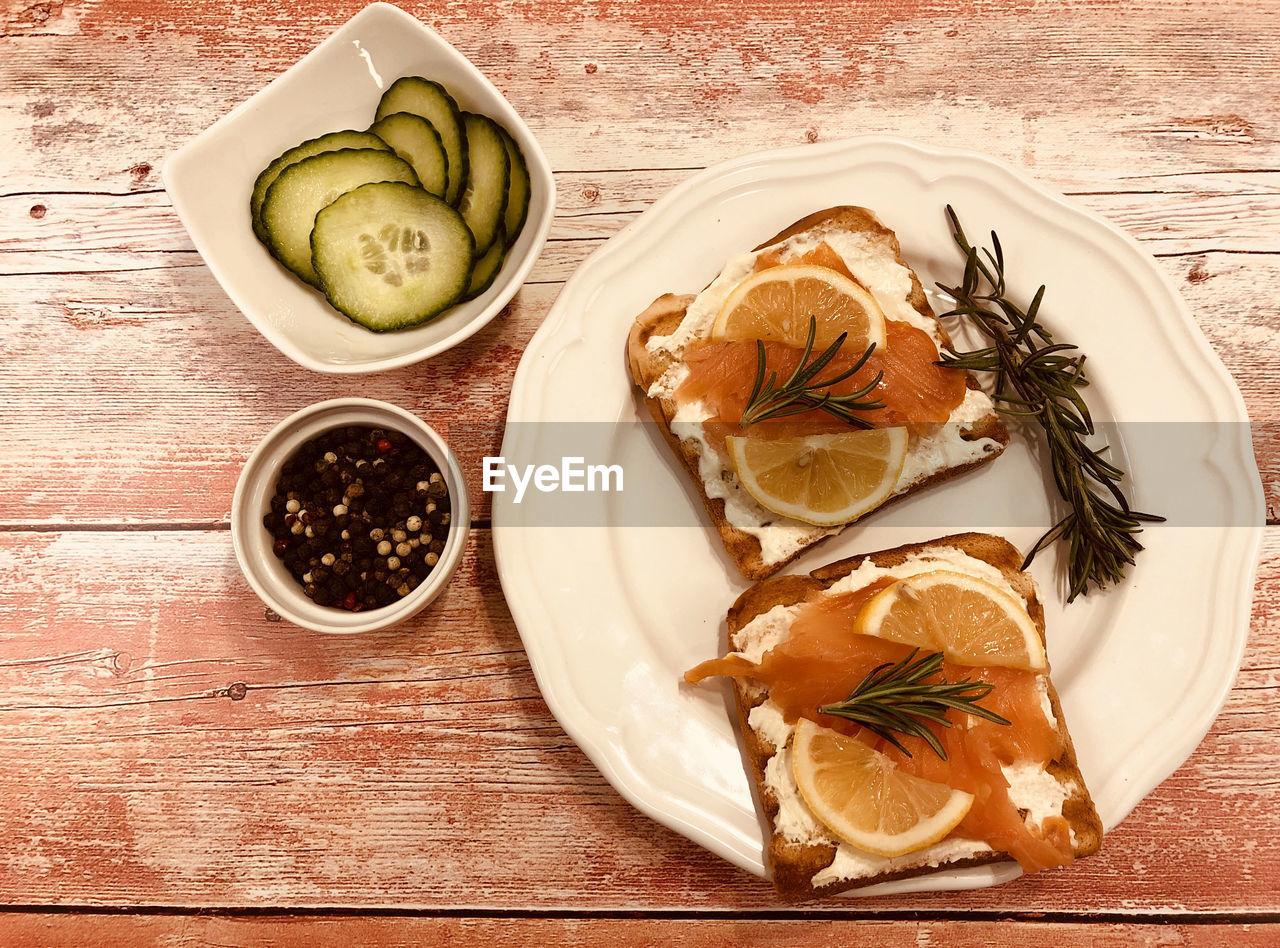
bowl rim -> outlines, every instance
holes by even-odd
[[[554,218],[557,197],[554,174],[547,155],[526,122],[486,74],[440,34],[411,13],[380,0],[364,7],[271,81],[192,137],[166,158],[161,167],[161,177],[172,204],[197,251],[227,297],[262,337],[289,359],[306,369],[331,375],[359,375],[396,369],[421,362],[461,344],[497,318],[521,289],[544,250]],[[247,278],[225,263],[215,244],[206,239],[200,215],[187,199],[187,191],[198,186],[190,169],[231,125],[262,106],[264,96],[282,95],[278,88],[300,69],[358,38],[361,31],[383,20],[415,33],[426,43],[431,54],[454,62],[485,96],[493,98],[493,117],[501,122],[523,150],[534,187],[545,193],[545,206],[537,217],[530,216],[517,243],[529,240],[522,254],[507,260],[495,283],[475,299],[461,304],[484,303],[475,313],[443,337],[409,349],[354,362],[329,361],[300,347],[294,337],[308,327],[276,325],[240,287]],[[246,226],[249,241],[254,239]]]
[[[242,574],[262,602],[286,620],[302,628],[327,634],[348,635],[380,630],[405,621],[424,609],[444,590],[460,564],[470,531],[470,507],[465,478],[451,449],[431,426],[406,409],[374,399],[347,397],[326,400],[307,406],[278,422],[253,448],[242,467],[233,495],[230,525],[234,550]],[[425,582],[394,604],[356,613],[318,605],[308,600],[294,579],[271,567],[278,561],[270,548],[270,535],[261,522],[283,463],[306,442],[324,431],[351,424],[394,428],[416,442],[438,466],[451,496],[450,531],[439,560]]]

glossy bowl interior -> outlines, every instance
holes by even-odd
[[[327,373],[366,373],[412,364],[460,343],[496,317],[528,276],[545,243],[554,207],[554,183],[548,160],[527,125],[494,85],[457,50],[410,14],[383,2],[368,6],[281,76],[170,156],[162,170],[166,188],[194,244],[225,292],[256,328],[285,355],[307,368]],[[527,220],[493,284],[477,298],[455,306],[427,324],[395,332],[375,333],[361,328],[330,307],[322,294],[297,279],[274,260],[252,233],[248,203],[257,174],[286,149],[331,131],[368,128],[383,91],[399,77],[417,74],[443,83],[463,110],[486,114],[507,128],[524,154],[531,178],[531,200]]]
[[[319,402],[288,417],[268,433],[247,459],[234,492],[231,519],[232,537],[237,559],[248,582],[265,604],[291,623],[322,633],[351,634],[386,628],[408,620],[432,602],[449,582],[462,557],[469,531],[469,504],[465,481],[454,457],[437,433],[413,414],[390,404],[368,399],[348,398]],[[283,464],[306,442],[328,430],[349,425],[387,428],[399,431],[417,443],[437,465],[445,481],[451,501],[450,531],[438,563],[425,580],[410,594],[390,605],[357,613],[316,604],[306,597],[301,587],[272,550],[273,538],[263,524]]]

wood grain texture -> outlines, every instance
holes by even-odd
[[[1280,326],[1280,42],[1280,9],[1263,0],[1030,3],[1025,0],[899,0],[816,11],[810,1],[403,3],[487,73],[533,128],[555,168],[559,202],[548,247],[506,313],[462,346],[419,366],[348,380],[306,373],[266,343],[228,301],[185,235],[159,179],[165,157],[286,69],[364,5],[360,0],[0,0],[0,393],[0,660],[0,906],[170,906],[158,915],[0,912],[0,940],[7,944],[794,944],[859,939],[875,944],[1275,944],[1280,941],[1280,731],[1274,715],[1280,682]],[[1193,756],[1108,837],[1102,854],[1072,868],[977,892],[821,903],[821,921],[782,914],[770,888],[648,820],[616,794],[548,713],[500,592],[478,462],[496,449],[519,356],[578,264],[672,187],[707,165],[755,151],[870,133],[973,148],[1010,163],[1120,227],[1154,255],[1243,392],[1268,502],[1268,527],[1244,666],[1219,720]],[[448,593],[404,629],[351,639],[318,637],[273,620],[237,573],[226,524],[239,465],[262,434],[291,410],[338,394],[377,397],[416,411],[450,439],[468,472],[478,530]],[[308,916],[309,906],[426,914],[422,917]],[[204,907],[293,909],[265,918],[191,913]]]
[[[261,436],[287,414],[322,398],[353,394],[386,400],[418,412],[452,442],[468,475],[477,519],[488,518],[488,501],[479,484],[482,457],[499,453],[506,401],[519,355],[560,292],[556,281],[525,285],[503,315],[471,339],[427,363],[352,380],[309,373],[280,354],[234,309],[206,268],[186,265],[139,271],[109,266],[98,272],[54,272],[0,277],[0,314],[7,331],[0,339],[5,388],[20,400],[19,410],[0,417],[0,435],[22,463],[0,466],[1,521],[13,524],[225,522],[238,469]],[[1273,519],[1280,492],[1280,383],[1269,355],[1280,350],[1280,328],[1256,300],[1280,297],[1280,255],[1212,253],[1164,258],[1159,263],[1187,301],[1204,333],[1244,392]]]
[[[458,577],[438,602],[401,630],[351,638],[318,636],[269,619],[238,576],[226,531],[0,533],[0,614],[7,616],[0,670],[0,832],[24,845],[0,849],[0,902],[212,906],[346,906],[433,910],[493,909],[513,905],[549,911],[779,908],[770,887],[648,820],[615,793],[548,714],[497,588],[489,536],[478,530]],[[823,911],[901,910],[1027,912],[1262,913],[1280,902],[1280,738],[1271,720],[1280,684],[1280,531],[1272,528],[1265,552],[1251,652],[1218,724],[1190,760],[1107,839],[1102,853],[1074,867],[971,893],[823,902]]]
[[[661,4],[601,3],[582,11],[572,4],[511,3],[499,8],[455,0],[445,4],[403,4],[457,46],[498,85],[533,126],[559,170],[699,167],[755,149],[875,132],[983,143],[989,152],[1082,185],[1208,170],[1274,168],[1277,35],[1277,12],[1265,3],[1234,2],[1194,8],[1173,0],[1128,5],[1122,10],[1104,0],[1047,6],[1011,0],[954,5],[928,0],[852,6],[837,20],[815,16],[803,0]],[[81,167],[80,146],[94,142],[106,190],[126,190],[150,179],[163,156],[284,70],[362,6],[359,1],[257,5],[196,0],[33,3],[9,0],[6,20],[8,123],[15,144],[0,172],[21,167],[32,191],[57,186]],[[146,87],[157,74],[165,77],[164,95],[118,95],[122,88]]]
[[[1213,948],[1227,944],[1239,948],[1264,948],[1280,941],[1280,927],[1273,924],[1096,924],[1087,928],[1059,922],[997,921],[946,921],[756,919],[442,918],[394,918],[289,916],[262,918],[207,916],[75,916],[26,914],[0,919],[13,946],[75,944],[87,948],[146,943],[178,948],[251,944],[263,948],[315,948],[356,944],[370,948],[434,945],[522,948],[531,944],[586,948],[683,948],[694,944],[703,948],[781,948],[836,943],[898,948],[943,945],[953,948],[1018,948],[1030,944],[1051,944],[1067,948]]]

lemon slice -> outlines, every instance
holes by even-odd
[[[884,502],[893,492],[904,464],[909,438],[905,428],[882,428],[769,440],[750,436],[730,436],[726,441],[730,462],[743,487],[757,502],[774,513],[819,526],[831,526],[849,522]]]
[[[892,760],[858,740],[802,718],[797,723],[792,745],[792,769],[800,795],[814,816],[840,838],[861,850],[886,857],[898,856],[924,848],[942,839],[966,816],[975,800],[971,794],[899,770]]]
[[[915,575],[895,582],[871,597],[859,614],[853,631],[942,653],[949,662],[965,665],[992,665],[1027,670],[1045,669],[1046,657],[1041,638],[1023,603],[995,585],[970,575],[947,570],[938,570]]]
[[[817,322],[814,351],[821,352],[833,343],[841,332],[849,333],[843,348],[861,353],[873,342],[882,350],[886,339],[885,316],[869,291],[839,272],[822,266],[804,264],[772,267],[756,272],[740,284],[726,299],[712,327],[711,338],[734,341],[747,340],[776,341],[799,347],[806,343],[811,315]]]

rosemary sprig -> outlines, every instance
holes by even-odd
[[[876,399],[866,400],[884,376],[880,371],[867,385],[847,395],[832,395],[830,387],[853,376],[865,365],[875,349],[875,342],[871,344],[850,369],[829,379],[812,381],[836,356],[847,337],[844,332],[825,350],[809,362],[818,328],[816,317],[811,316],[806,343],[800,361],[789,378],[779,386],[776,372],[771,372],[766,384],[766,360],[764,343],[757,339],[757,370],[752,390],[740,422],[745,427],[770,418],[779,418],[812,410],[820,410],[854,426],[868,429],[872,423],[854,413],[885,407]]]
[[[914,649],[907,657],[894,665],[884,664],[871,671],[844,701],[820,706],[818,712],[853,721],[888,741],[910,757],[912,753],[902,744],[897,735],[915,736],[924,739],[941,759],[947,760],[946,751],[929,725],[952,726],[946,716],[947,709],[954,709],[1003,725],[1010,725],[1009,720],[975,703],[994,689],[990,683],[965,679],[959,682],[948,682],[943,679],[931,682],[925,680],[940,672],[943,656],[941,652],[930,653],[917,660],[918,649]]]
[[[991,234],[992,250],[974,248],[968,241],[953,208],[947,205],[946,212],[956,244],[967,259],[962,284],[954,287],[937,284],[956,301],[953,309],[943,316],[963,316],[991,342],[990,346],[968,352],[945,351],[940,365],[994,373],[994,398],[1001,412],[1036,419],[1044,430],[1055,484],[1070,510],[1040,538],[1023,561],[1024,570],[1038,553],[1060,539],[1068,544],[1068,602],[1087,592],[1090,585],[1100,588],[1120,581],[1142,546],[1136,538],[1142,523],[1163,521],[1164,517],[1132,510],[1118,483],[1126,473],[1102,457],[1108,448],[1090,449],[1084,440],[1094,435],[1094,423],[1080,390],[1089,384],[1084,369],[1085,357],[1073,344],[1057,343],[1036,318],[1046,289],[1042,284],[1024,311],[1007,294],[1002,247],[994,230]]]

